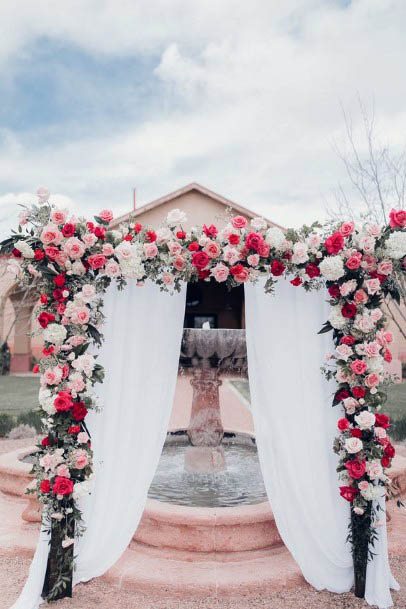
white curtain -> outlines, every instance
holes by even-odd
[[[334,350],[330,334],[317,335],[328,316],[328,305],[322,292],[307,292],[302,288],[293,287],[287,280],[279,280],[274,295],[264,294],[264,279],[257,284],[245,285],[247,353],[253,417],[261,467],[268,496],[281,537],[301,569],[305,579],[317,589],[325,589],[335,592],[349,591],[353,583],[353,568],[350,548],[346,541],[350,513],[348,504],[338,495],[337,458],[332,449],[333,440],[337,432],[336,423],[341,414],[340,408],[331,406],[334,385],[326,381],[320,370],[327,353]],[[381,555],[368,565],[366,599],[371,604],[376,604],[383,609],[392,605],[389,587],[396,587],[388,565],[386,538],[386,529],[383,525],[379,530],[378,549]]]
[[[140,288],[131,282],[121,293],[112,285],[105,297],[106,322],[103,331],[106,340],[99,352],[99,360],[105,368],[106,376],[103,385],[97,387],[102,409],[100,413],[91,413],[87,419],[92,436],[95,475],[92,494],[83,501],[82,507],[87,530],[74,548],[78,555],[74,583],[100,576],[116,562],[125,550],[136,530],[144,508],[149,487],[154,475],[165,439],[172,406],[176,382],[184,315],[186,290],[184,285],[180,293],[170,294],[161,292],[155,284],[148,282]],[[47,538],[41,537],[26,585],[20,597],[12,609],[35,609],[39,606],[48,553]]]

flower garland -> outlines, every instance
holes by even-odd
[[[390,344],[393,336],[385,330],[385,317],[380,307],[385,296],[399,297],[398,273],[406,273],[406,211],[392,210],[388,227],[347,222],[337,226],[315,224],[296,231],[270,227],[263,218],[255,218],[249,223],[243,216],[236,216],[221,230],[212,225],[185,231],[186,214],[179,210],[171,210],[164,225],[155,231],[131,221],[114,230],[109,228],[114,214],[105,209],[91,222],[74,217],[50,204],[48,190],[38,191],[39,203],[23,210],[18,230],[1,244],[1,252],[11,255],[9,263],[25,286],[35,284],[39,297],[36,316],[44,341],[43,356],[37,369],[41,376],[39,399],[45,434],[39,446],[33,470],[36,477],[36,493],[44,508],[44,518],[51,525],[59,524],[62,553],[60,572],[72,568],[73,553],[67,551],[74,543],[71,522],[75,523],[75,535],[80,535],[83,529],[77,499],[90,491],[92,472],[92,447],[86,420],[87,411],[98,408],[92,386],[103,381],[103,370],[88,348],[92,343],[101,344],[103,294],[113,279],[121,289],[128,280],[153,280],[164,290],[178,290],[181,283],[200,280],[227,283],[230,288],[267,274],[266,291],[271,292],[278,277],[290,275],[292,284],[310,290],[327,286],[332,311],[321,332],[333,331],[335,350],[323,370],[326,376],[338,382],[332,403],[344,406],[344,416],[338,422],[339,434],[333,448],[339,457],[340,494],[352,505],[352,513],[365,523],[362,534],[369,542],[374,540],[375,522],[371,515],[372,502],[388,490],[390,481],[386,473],[396,452],[386,433],[391,421],[381,410],[386,398],[385,387],[392,379],[384,372],[384,362],[391,361]],[[57,598],[66,583],[61,575],[47,593],[48,600]]]

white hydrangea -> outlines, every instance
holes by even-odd
[[[65,341],[67,334],[66,328],[60,324],[50,323],[44,331],[43,336],[44,340],[55,345],[61,345]]]
[[[15,248],[20,251],[23,257],[29,259],[33,259],[34,257],[34,252],[32,248],[28,245],[26,241],[21,240],[15,243]]]
[[[402,231],[394,231],[389,237],[386,243],[386,252],[391,258],[395,259],[399,259],[403,258],[406,254],[406,232]]]
[[[255,231],[265,230],[267,227],[267,223],[265,219],[261,217],[256,217],[252,219],[250,223],[252,227]]]
[[[173,228],[180,225],[184,224],[187,220],[187,217],[185,213],[179,209],[172,209],[167,215],[166,221],[168,225],[168,226]]]
[[[95,366],[95,359],[91,354],[85,353],[77,357],[77,359],[72,362],[72,367],[76,370],[84,373],[88,377],[90,377],[92,373]]]
[[[384,368],[384,360],[382,356],[376,356],[378,357],[367,358],[366,362],[368,367],[369,372],[381,373]]]
[[[56,410],[54,404],[54,397],[48,389],[41,388],[39,392],[39,402],[43,410],[47,412],[50,415],[55,414]]]
[[[347,323],[347,319],[343,317],[342,313],[341,312],[341,306],[333,306],[330,311],[329,320],[330,323],[333,328],[337,329],[341,329],[345,327]]]
[[[319,268],[321,273],[327,280],[331,281],[335,281],[339,279],[344,276],[345,272],[342,258],[339,256],[328,256],[320,263]]]
[[[309,260],[308,251],[308,247],[306,243],[302,242],[299,242],[294,244],[293,248],[293,252],[292,261],[295,264],[301,264],[306,262]]]
[[[269,245],[277,250],[284,251],[286,243],[286,239],[285,235],[281,229],[277,227],[272,227],[267,230],[265,237],[265,240]]]

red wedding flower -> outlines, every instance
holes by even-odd
[[[350,432],[352,437],[361,438],[362,436],[362,430],[358,428],[352,428]]]
[[[387,414],[383,413],[375,413],[375,426],[377,427],[381,427],[385,429],[387,429],[390,425],[390,418]]]
[[[290,282],[293,286],[297,287],[301,285],[303,283],[301,278],[297,276],[292,280]]]
[[[337,299],[340,297],[340,293],[339,286],[336,284],[334,284],[330,286],[329,285],[328,290],[329,294],[332,298]]]
[[[90,256],[87,260],[90,266],[93,270],[96,270],[101,268],[105,266],[106,261],[106,257],[104,255],[100,254],[95,254]]]
[[[62,227],[62,231],[61,231],[64,237],[68,238],[73,236],[75,231],[75,224],[70,222],[68,223],[67,223]]]
[[[345,466],[349,474],[352,478],[357,479],[361,478],[366,472],[366,464],[365,460],[361,461],[356,459],[346,461]]]
[[[344,239],[343,235],[339,232],[335,232],[334,234],[327,238],[324,244],[327,251],[330,255],[334,255],[339,253],[343,249],[344,245]]]
[[[80,433],[81,429],[82,428],[78,425],[73,425],[68,428],[68,434],[72,435],[76,435],[76,434]]]
[[[249,233],[246,238],[245,243],[246,247],[255,251],[258,252],[259,249],[263,242],[263,238],[261,234],[252,232],[254,233]]]
[[[13,248],[12,253],[14,257],[18,258],[22,257],[22,253],[17,248]]]
[[[390,467],[391,463],[391,459],[387,456],[384,455],[381,459],[381,465],[385,468],[386,468]]]
[[[45,436],[41,441],[41,445],[44,447],[50,446],[50,440],[48,436]]]
[[[51,260],[55,260],[59,254],[61,252],[60,251],[57,247],[53,246],[49,246],[45,248],[45,253],[47,257]]]
[[[94,235],[98,238],[102,240],[106,239],[105,238],[106,230],[104,227],[101,227],[97,226],[94,230]]]
[[[276,260],[273,260],[270,267],[271,273],[272,275],[277,276],[281,276],[285,270],[285,265],[279,260],[274,259]]]
[[[57,396],[54,400],[54,405],[57,412],[65,412],[71,409],[73,405],[72,397],[70,393],[66,391],[60,391]]]
[[[353,397],[357,399],[361,399],[365,397],[366,393],[366,389],[363,387],[359,386],[355,386],[351,389]]]
[[[49,480],[47,479],[45,479],[41,481],[40,486],[40,492],[44,494],[48,494],[49,493],[51,489],[51,485]]]
[[[127,241],[132,241],[134,237],[131,233],[127,233],[124,237],[124,240]]]
[[[146,240],[151,243],[156,241],[157,237],[157,236],[155,232],[156,231],[150,230],[146,232]]]
[[[396,452],[394,447],[393,446],[390,442],[388,442],[385,447],[384,450],[384,456],[385,456],[391,459],[395,456]]]
[[[348,346],[351,346],[355,344],[355,339],[353,336],[349,335],[344,335],[340,340],[340,344],[344,344]]]
[[[203,226],[203,231],[207,237],[215,238],[217,236],[218,232],[218,230],[215,225],[211,224],[208,227],[205,223]]]
[[[140,223],[135,223],[134,227],[133,228],[134,232],[137,234],[141,232],[142,228],[142,224]]]
[[[180,230],[176,232],[176,237],[180,240],[184,240],[186,237],[186,232],[182,230]]]
[[[340,488],[339,486],[340,494],[344,499],[345,499],[350,502],[352,502],[358,494],[360,492],[355,487],[349,486],[341,486]]]
[[[210,259],[207,253],[203,251],[199,251],[201,252],[195,252],[192,256],[192,262],[193,266],[199,270],[203,270],[208,264],[210,260]]]
[[[72,480],[68,478],[61,476],[56,476],[53,486],[53,493],[56,495],[63,495],[63,496],[71,494],[73,491],[74,485]]]
[[[349,258],[348,259],[345,264],[349,270],[357,270],[360,266],[362,258],[362,255],[359,253],[353,255]]]
[[[314,263],[310,263],[305,267],[305,271],[307,275],[311,278],[314,278],[320,276],[320,271],[319,267],[315,264]]]
[[[199,245],[196,241],[194,241],[190,243],[188,247],[188,250],[192,252],[196,252],[198,251],[200,246]]]
[[[40,261],[44,259],[45,255],[45,253],[44,251],[40,249],[36,249],[34,252],[34,258],[36,261]]]
[[[344,318],[350,319],[354,317],[356,317],[355,316],[357,312],[357,306],[353,303],[348,303],[348,302],[343,305],[341,312]]]
[[[338,402],[339,402],[349,397],[350,395],[348,390],[346,389],[340,389],[336,392],[335,396],[335,400]]]
[[[404,210],[398,210],[392,209],[390,212],[389,216],[390,222],[390,227],[393,228],[405,228],[406,226],[406,211]]]
[[[84,420],[88,412],[87,408],[86,407],[83,402],[76,402],[73,404],[72,411],[72,418],[76,421],[80,422],[80,421]]]
[[[340,418],[337,423],[337,426],[340,431],[344,431],[348,429],[349,427],[349,421],[345,418]]]
[[[61,288],[65,285],[66,279],[66,278],[65,274],[61,273],[61,274],[56,275],[53,279],[54,284],[58,287]]]
[[[367,365],[366,364],[363,360],[359,359],[358,359],[354,361],[353,361],[350,366],[352,371],[353,372],[358,375],[364,374],[365,373],[367,369]]]
[[[248,269],[241,264],[237,264],[230,268],[230,272],[231,274],[238,283],[241,283],[246,282],[249,276],[249,272]]]
[[[45,312],[41,312],[38,317],[37,319],[41,327],[45,329],[48,325],[50,323],[54,321],[55,321],[55,317],[56,316],[51,313]]]
[[[384,360],[388,363],[390,363],[391,362],[393,358],[392,359],[392,354],[390,350],[389,349],[385,349],[384,354]]]
[[[234,233],[231,233],[228,238],[230,245],[238,245],[240,241],[240,236]]]

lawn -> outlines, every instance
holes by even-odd
[[[37,408],[38,400],[39,379],[34,377],[0,376],[0,412],[15,415],[32,410]],[[389,391],[387,404],[384,406],[383,410],[391,415],[393,422],[392,436],[398,440],[406,438],[406,383],[391,386]],[[248,402],[250,399],[249,386],[248,382],[242,379],[231,381],[235,387],[243,396]]]

